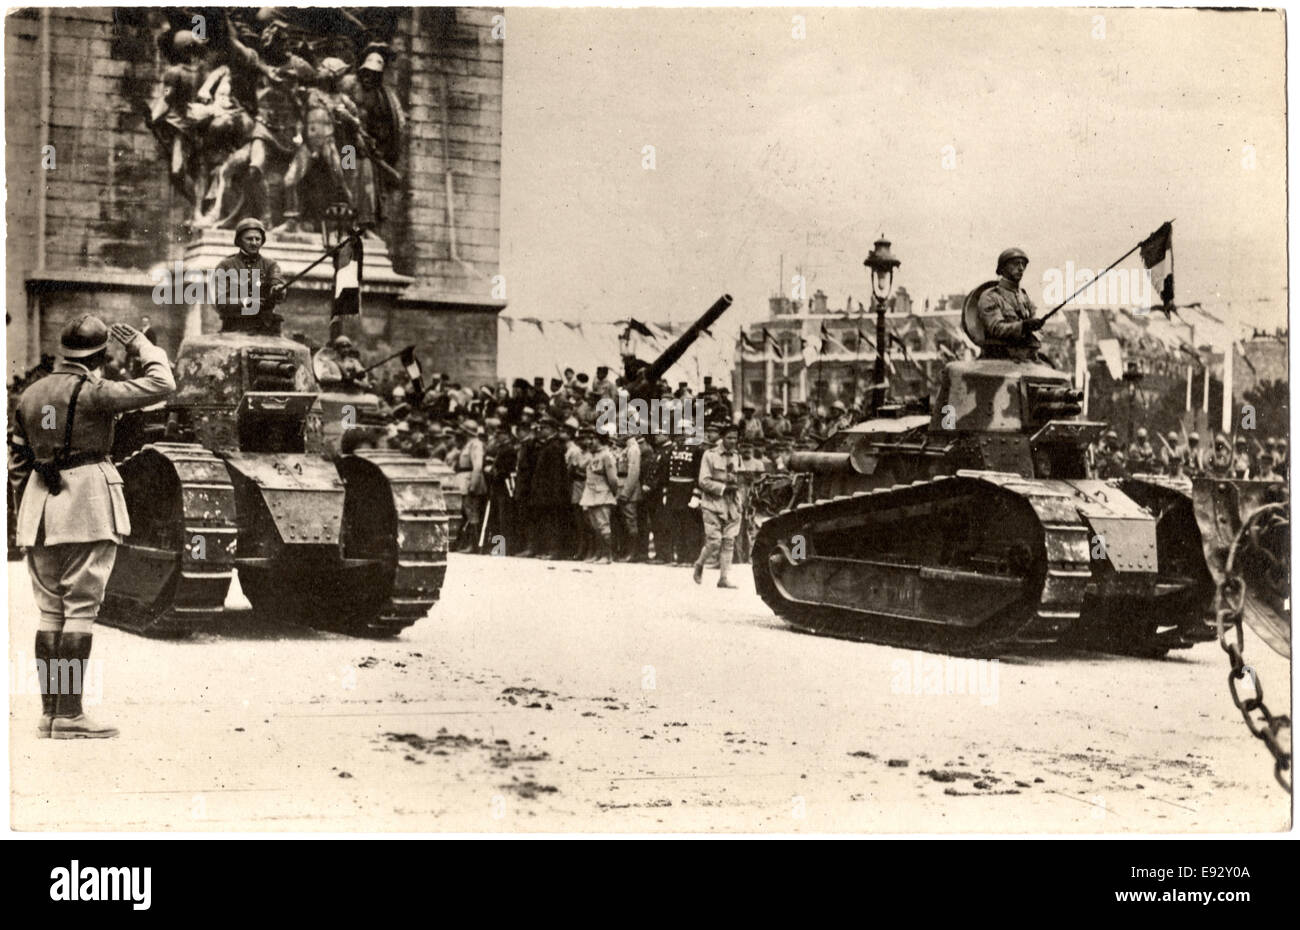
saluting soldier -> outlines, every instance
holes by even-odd
[[[719,559],[720,573],[717,588],[735,588],[727,576],[732,560],[735,541],[739,531],[741,508],[739,497],[739,482],[740,460],[737,450],[737,431],[734,425],[728,424],[720,429],[720,443],[706,451],[702,456],[698,480],[705,541],[694,564],[693,579],[697,584],[702,582],[704,567],[715,558]]]
[[[40,617],[34,648],[38,671],[44,675],[41,685],[43,712],[37,735],[59,739],[114,737],[118,728],[92,721],[82,711],[82,690],[95,624],[116,557],[116,547],[131,530],[122,481],[109,457],[118,415],[157,403],[176,389],[166,352],[128,325],[115,323],[110,332],[139,363],[143,374],[128,381],[109,381],[100,375],[108,356],[109,327],[96,316],[84,315],[67,324],[61,335],[62,358],[51,373],[25,389],[18,403],[10,449],[10,482],[20,496],[15,543],[27,549],[27,564]],[[49,672],[69,670],[68,681]]]
[[[1008,248],[999,255],[996,271],[998,275],[997,285],[986,290],[979,298],[978,313],[985,332],[985,337],[981,357],[1036,361],[1041,344],[1036,332],[1045,324],[1043,320],[1035,317],[1035,305],[1020,284],[1028,264],[1027,254],[1017,248]]]

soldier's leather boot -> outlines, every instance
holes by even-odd
[[[93,634],[64,632],[59,639],[58,657],[70,663],[69,687],[59,689],[56,715],[52,723],[51,736],[55,739],[100,738],[116,737],[120,732],[116,727],[95,722],[85,715],[82,708],[82,696],[86,675],[86,666],[91,650]]]
[[[732,560],[728,542],[725,540],[719,557],[720,571],[720,576],[716,586],[719,588],[733,588],[737,587],[729,581],[727,576]]]
[[[693,573],[693,580],[697,585],[702,583],[704,566],[702,561],[698,561],[694,564]]]
[[[611,565],[612,545],[611,537],[607,535],[602,535],[599,545],[599,553],[594,564]]]
[[[52,723],[57,710],[57,672],[52,676],[53,664],[58,654],[59,631],[38,631],[36,634],[34,652],[42,702],[42,716],[37,729],[37,738],[50,738]]]

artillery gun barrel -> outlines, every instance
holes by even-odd
[[[654,384],[681,358],[701,333],[719,319],[732,303],[734,299],[728,294],[724,294],[656,359],[640,373],[638,380],[648,385]]]

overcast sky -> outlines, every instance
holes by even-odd
[[[1269,326],[1285,324],[1286,257],[1284,27],[1281,14],[1107,10],[564,10],[512,8],[507,11],[502,174],[502,257],[511,315],[585,319],[687,319],[726,290],[738,299],[728,318],[737,323],[764,316],[785,255],[785,285],[800,266],[836,307],[870,293],[863,260],[882,231],[903,263],[896,278],[917,300],[970,289],[993,275],[996,253],[1017,244],[1031,255],[1025,283],[1040,304],[1044,270],[1074,265],[1099,270],[1166,220],[1173,218],[1178,301],[1232,302],[1234,316]],[[806,39],[792,37],[794,14],[806,15]],[[654,146],[655,170],[641,167],[646,145]]]

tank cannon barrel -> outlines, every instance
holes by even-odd
[[[660,355],[637,375],[636,381],[648,386],[656,382],[682,357],[703,331],[717,321],[733,302],[731,295],[725,293]]]

